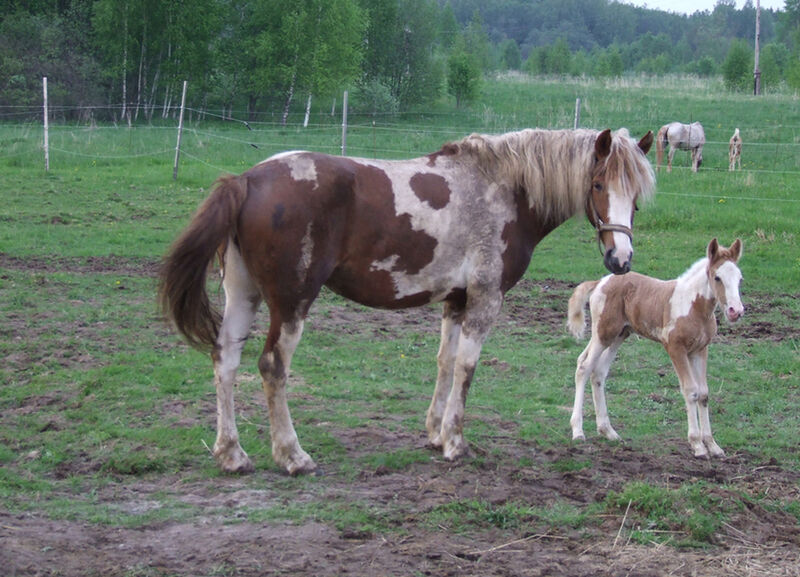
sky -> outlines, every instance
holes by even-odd
[[[672,12],[687,14],[691,14],[697,11],[713,11],[714,7],[717,3],[717,0],[618,0],[624,3],[639,6],[646,6],[653,9],[657,9]],[[785,5],[785,0],[760,0],[760,6],[764,9],[783,10]],[[745,0],[736,0],[736,7],[740,8],[745,4]],[[753,7],[756,5],[756,0],[752,0]]]

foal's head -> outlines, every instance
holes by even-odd
[[[729,248],[721,247],[715,237],[707,246],[708,267],[707,271],[708,281],[720,306],[725,313],[726,319],[730,322],[736,322],[744,315],[744,309],[740,296],[739,287],[742,276],[737,264],[742,252],[742,241],[737,238]]]
[[[595,142],[595,163],[592,174],[591,188],[588,192],[586,203],[586,214],[597,230],[606,269],[615,274],[623,274],[630,271],[633,254],[632,237],[633,219],[639,197],[649,197],[653,192],[655,180],[653,170],[646,156],[653,142],[653,135],[650,131],[637,143],[629,137],[627,130],[621,129],[614,134],[609,129],[600,133]]]

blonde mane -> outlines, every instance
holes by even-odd
[[[521,131],[498,135],[473,134],[455,143],[459,151],[473,155],[484,172],[494,180],[505,184],[513,189],[521,189],[526,192],[530,207],[546,218],[562,219],[571,217],[583,208],[591,185],[595,159],[595,144],[599,131],[586,129],[562,130],[525,129]],[[597,168],[606,171],[606,179],[610,187],[631,198],[649,199],[654,194],[655,178],[652,166],[625,128],[613,133],[611,152],[603,161],[606,165]]]

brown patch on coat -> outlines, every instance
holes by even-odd
[[[450,200],[451,191],[447,182],[441,175],[426,173],[417,173],[410,179],[410,185],[415,194],[421,201],[426,202],[434,209],[439,210],[447,206]]]
[[[456,155],[459,151],[459,146],[454,143],[445,143],[439,151],[427,155],[428,159],[428,166],[434,166],[439,156],[451,156]]]

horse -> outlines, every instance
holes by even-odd
[[[619,347],[628,336],[634,333],[661,343],[668,353],[678,377],[688,416],[688,440],[696,458],[723,457],[725,453],[714,440],[711,431],[708,404],[709,389],[706,378],[708,346],[718,330],[714,310],[720,305],[728,322],[735,323],[745,312],[738,292],[742,275],[737,265],[742,252],[742,242],[738,238],[727,250],[714,238],[707,247],[706,257],[699,260],[677,279],[665,281],[632,272],[619,276],[607,276],[598,281],[587,281],[577,286],[568,303],[568,328],[576,338],[580,338],[585,330],[585,303],[589,301],[591,316],[591,340],[578,358],[575,379],[576,395],[570,423],[574,440],[584,440],[582,412],[585,384],[590,375],[598,432],[610,440],[620,440],[609,420],[604,392],[606,378]]]
[[[691,151],[692,171],[696,173],[702,162],[702,150],[705,143],[705,134],[702,126],[698,121],[688,125],[678,122],[672,122],[661,127],[658,132],[656,138],[657,170],[661,167],[663,161],[664,147],[669,145],[667,172],[671,172],[673,158],[677,150]]]
[[[742,140],[740,136],[739,128],[735,128],[734,133],[729,142],[729,171],[734,171],[737,164],[738,164],[738,169],[741,170],[741,162]]]
[[[469,451],[462,434],[465,403],[484,340],[500,310],[504,295],[524,275],[537,242],[582,209],[596,230],[605,266],[616,275],[629,271],[633,254],[632,228],[637,199],[649,199],[654,193],[655,175],[646,155],[654,138],[650,131],[637,143],[624,128],[617,131],[528,129],[499,135],[472,134],[423,157],[400,161],[333,156],[314,152],[294,151],[274,155],[240,175],[223,175],[161,263],[159,297],[164,314],[191,345],[211,353],[217,397],[217,435],[212,452],[223,472],[251,472],[254,466],[240,444],[234,416],[233,388],[242,350],[259,304],[266,301],[271,323],[258,365],[268,406],[272,452],[275,463],[293,475],[315,471],[315,462],[300,446],[289,411],[285,387],[290,365],[309,309],[323,286],[364,306],[394,309],[443,302],[437,380],[425,423],[430,443],[450,461]],[[211,305],[206,290],[206,274],[217,252],[220,256],[225,303],[222,317]]]

